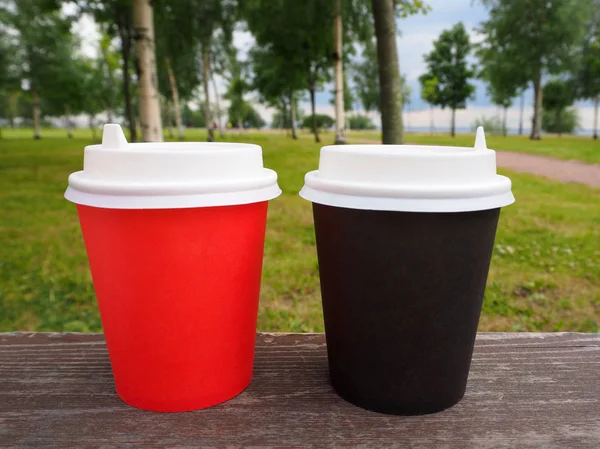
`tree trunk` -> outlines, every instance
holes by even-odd
[[[32,85],[32,101],[33,111],[34,133],[34,139],[37,140],[41,138],[40,129],[40,103],[38,93]]]
[[[207,140],[209,142],[214,142],[214,131],[213,126],[210,106],[209,89],[210,65],[209,50],[206,44],[202,44],[203,68],[203,84],[205,100],[205,120],[208,133]]]
[[[89,115],[89,125],[92,135],[92,140],[95,141],[97,136],[96,135],[96,129],[94,123],[94,117],[93,115]]]
[[[532,121],[532,128],[530,136],[531,140],[541,140],[541,134],[540,130],[541,126],[542,100],[542,75],[540,70],[534,82],[534,92],[535,96],[534,103],[534,111]]]
[[[133,0],[133,8],[136,55],[139,63],[139,90],[140,118],[143,140],[147,142],[163,142],[163,136],[159,98],[155,53],[153,19],[151,0]]]
[[[562,131],[561,127],[562,123],[562,117],[561,110],[559,107],[556,112],[556,123],[557,127],[558,135],[560,138],[562,135]]]
[[[600,95],[595,96],[594,105],[594,113],[593,134],[593,139],[596,140],[598,139],[598,111],[600,100]]]
[[[130,142],[137,142],[137,134],[136,125],[130,89],[130,74],[129,70],[131,43],[131,17],[129,9],[118,5],[116,15],[116,21],[121,43],[122,65],[122,82],[125,107],[125,114],[128,124],[130,135]]]
[[[452,108],[451,119],[451,136],[454,137],[455,137],[455,125],[456,109],[454,108]]]
[[[222,123],[221,114],[219,95],[216,83],[212,71],[210,75],[212,86],[213,84],[213,89],[215,96],[215,110],[217,117],[217,122],[219,129],[219,133],[220,137],[224,137],[224,128]]]
[[[113,123],[113,120],[112,109],[108,108],[106,111],[107,123]]]
[[[296,128],[296,116],[295,103],[294,92],[290,91],[289,99],[290,105],[290,114],[291,134],[293,139],[295,140],[297,139]]]
[[[166,120],[167,131],[169,138],[173,138],[174,136],[171,117],[171,110],[170,103],[168,98],[166,98],[164,102],[165,106],[165,122]]]
[[[524,106],[524,90],[521,95],[520,110],[519,129],[519,135],[522,135],[523,133],[523,126]]]
[[[309,89],[310,93],[311,108],[312,120],[312,131],[315,137],[315,142],[320,142],[320,138],[318,134],[318,130],[316,121],[315,100],[315,87],[316,86],[312,85]]]
[[[503,122],[503,128],[502,133],[503,131],[503,136],[506,137],[507,135],[507,112],[508,108],[505,106],[504,105]]]
[[[174,112],[175,121],[178,133],[178,140],[184,140],[184,131],[181,116],[181,110],[180,106],[178,90],[175,76],[173,72],[169,57],[165,57],[165,63],[170,84],[172,96]],[[170,132],[172,137],[172,129]],[[168,116],[170,120],[170,113]],[[169,126],[171,126],[170,121],[169,122]]]
[[[335,144],[345,144],[346,140],[344,134],[344,126],[345,122],[344,117],[344,80],[343,73],[342,50],[342,16],[341,14],[342,0],[335,0],[334,25],[334,53],[333,57],[334,61],[335,83],[335,113],[336,125]]]
[[[387,144],[402,144],[403,140],[401,80],[396,43],[397,35],[394,8],[394,0],[372,0],[373,13],[375,25],[375,32],[377,40],[377,53],[379,74],[380,96],[380,107],[382,127],[382,143]]]

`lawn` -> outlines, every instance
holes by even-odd
[[[527,136],[504,136],[487,135],[488,147],[497,150],[521,152],[536,154],[567,160],[579,160],[589,163],[600,163],[600,140],[594,141],[591,137],[575,136],[545,136],[539,141],[530,141]],[[474,134],[460,134],[453,138],[447,134],[411,134],[405,136],[406,143],[430,145],[445,145],[472,146],[474,142]],[[380,141],[381,135],[379,131],[349,132],[349,140],[359,142],[370,140]]]
[[[83,146],[91,142],[88,131],[76,131],[75,138],[67,140],[63,130],[51,130],[41,141],[32,141],[30,131],[6,132],[0,146],[0,331],[17,330],[64,331],[97,331],[101,329],[85,253],[74,206],[62,198],[68,175],[82,167]],[[600,311],[600,191],[577,185],[565,185],[532,176],[503,172],[512,178],[517,202],[502,212],[481,323],[480,330],[599,331]],[[283,135],[255,134],[228,135],[230,140],[258,142],[264,149],[265,165],[278,171],[284,194],[270,204],[258,329],[272,331],[323,331],[316,255],[310,204],[297,196],[305,172],[316,167],[319,147],[307,137],[295,142]],[[534,143],[537,152],[545,142],[550,144],[545,151],[550,152],[557,138]],[[188,139],[201,140],[205,134],[200,131],[188,132]],[[456,138],[456,144],[472,144],[472,136]],[[447,138],[431,139],[427,142],[447,144]],[[533,143],[521,138],[523,148]],[[417,136],[409,135],[407,141],[417,141]]]

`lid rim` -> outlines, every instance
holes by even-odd
[[[491,195],[475,197],[440,198],[380,197],[341,194],[317,190],[305,185],[299,193],[301,197],[314,203],[337,207],[364,210],[371,210],[405,212],[466,212],[499,208],[507,206],[515,202],[514,196],[510,190]]]
[[[64,196],[67,200],[76,204],[102,208],[119,209],[170,209],[204,207],[230,206],[248,204],[258,202],[268,201],[279,196],[282,192],[276,183],[266,187],[242,191],[209,193],[191,194],[183,195],[179,194],[169,195],[116,195],[92,193],[78,190],[70,186],[66,190]]]

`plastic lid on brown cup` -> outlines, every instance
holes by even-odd
[[[461,212],[494,209],[514,203],[510,179],[496,173],[496,152],[487,148],[483,128],[479,126],[474,148],[457,147],[405,145],[336,145],[323,147],[320,154],[319,169],[305,174],[305,184],[299,196],[315,203],[352,209],[421,212]]]
[[[145,209],[203,207],[246,204],[270,200],[280,195],[281,191],[277,184],[277,174],[272,170],[264,168],[261,147],[253,144],[184,142],[176,143],[128,143],[119,125],[107,124],[104,128],[102,145],[85,146],[83,170],[71,174],[65,198],[74,203],[97,207],[121,209]]]

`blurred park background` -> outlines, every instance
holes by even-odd
[[[489,147],[504,152],[533,154],[533,164],[555,164],[544,179],[518,163],[499,170],[512,179],[517,202],[502,212],[479,329],[497,331],[598,331],[600,319],[600,196],[600,143],[597,139],[600,92],[600,1],[596,0],[177,0],[0,0],[0,330],[99,331],[101,326],[75,208],[62,197],[69,174],[82,168],[83,147],[100,141],[102,123],[121,123],[131,141],[200,140],[253,142],[263,146],[265,165],[277,171],[284,194],[270,204],[258,329],[273,331],[323,331],[311,204],[297,197],[305,173],[317,167],[320,146],[333,143],[406,143],[473,146],[475,126],[485,126]],[[571,161],[589,173],[572,183],[562,183],[561,170],[575,170]]]

